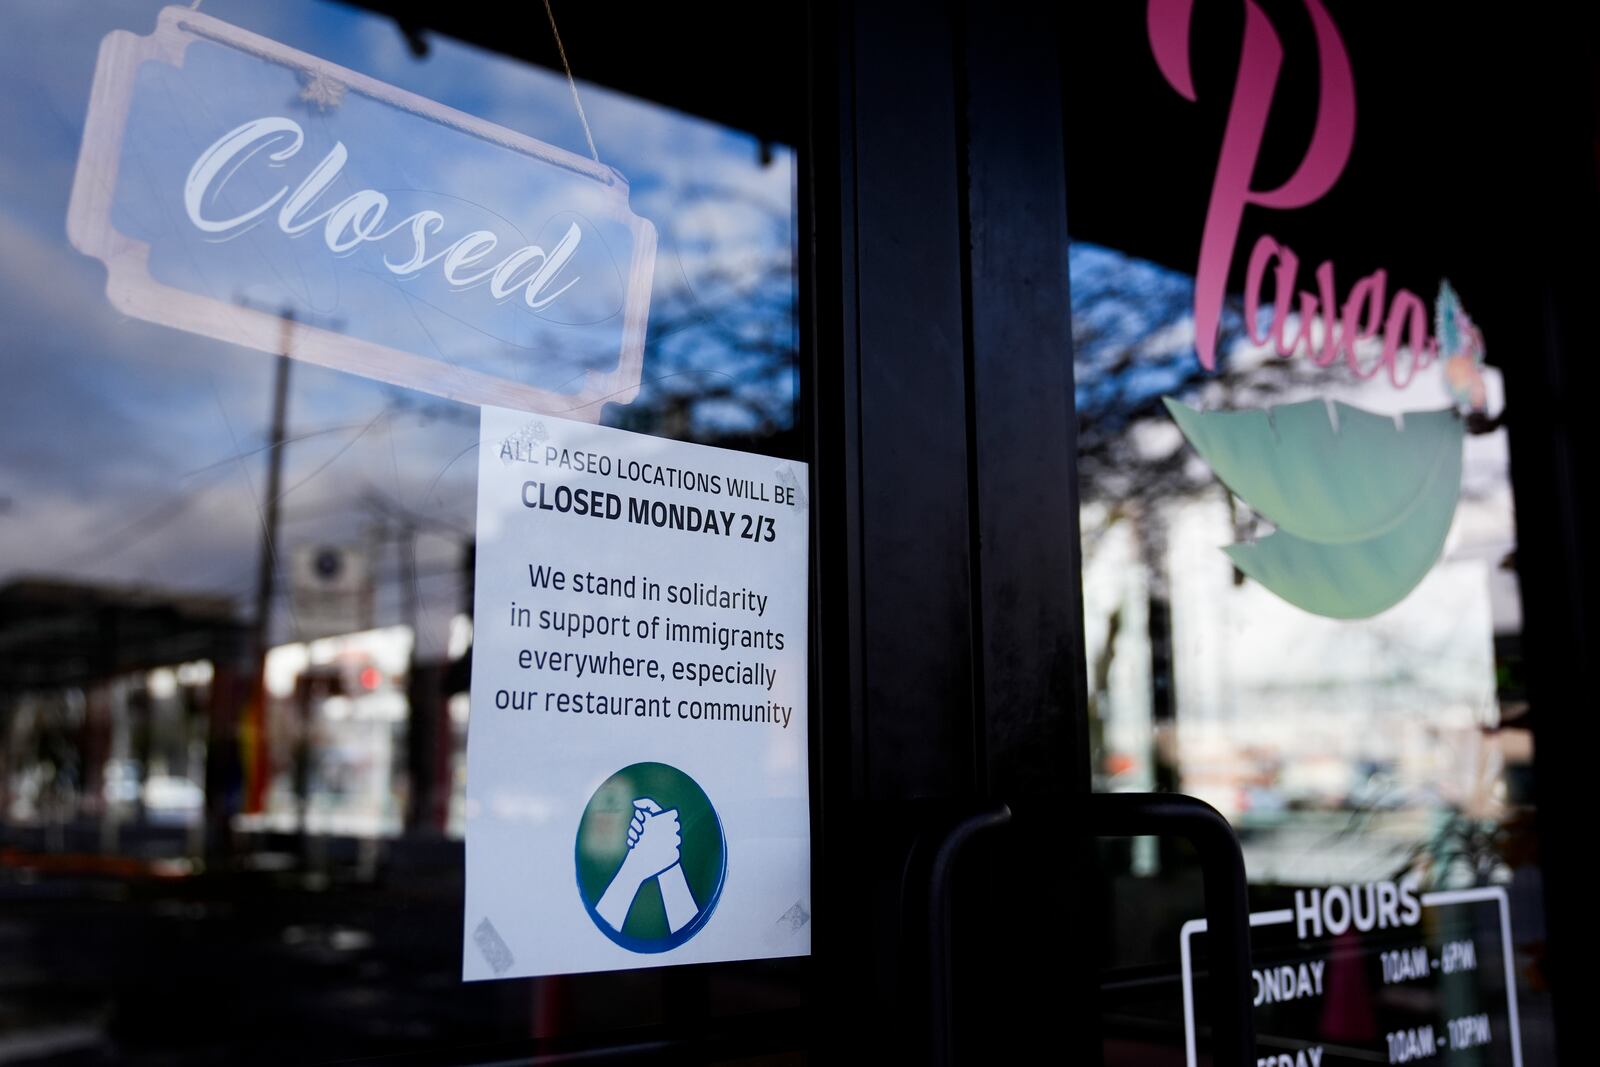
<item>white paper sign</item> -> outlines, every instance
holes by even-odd
[[[474,638],[468,756],[464,979],[474,980],[807,954],[810,946],[807,684],[808,523],[804,464],[485,406],[481,421]]]

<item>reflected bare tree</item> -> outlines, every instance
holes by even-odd
[[[798,379],[797,289],[790,212],[742,191],[707,187],[689,190],[685,199],[705,206],[709,214],[731,218],[743,232],[733,240],[676,233],[657,270],[670,281],[657,291],[652,308],[640,392],[632,404],[610,408],[606,420],[627,429],[695,442],[798,456],[794,437]]]
[[[1193,279],[1106,249],[1079,245],[1072,252],[1072,321],[1078,425],[1079,494],[1083,505],[1100,505],[1103,522],[1083,531],[1087,555],[1102,535],[1118,522],[1151,514],[1157,504],[1207,492],[1224,492],[1211,472],[1195,461],[1161,401],[1167,396],[1194,403],[1203,391],[1211,406],[1239,409],[1264,407],[1314,380],[1312,364],[1301,358],[1241,366],[1232,354],[1246,341],[1238,300],[1230,301],[1224,310],[1218,347],[1222,365],[1210,372],[1199,363],[1192,340]]]
[[[1147,582],[1147,613],[1155,742],[1152,754],[1156,788],[1175,789],[1177,777],[1161,735],[1169,731],[1175,715],[1165,526],[1160,513],[1178,500],[1219,492],[1233,515],[1236,541],[1254,535],[1255,520],[1192,454],[1162,402],[1167,396],[1193,403],[1204,393],[1209,405],[1236,408],[1262,407],[1310,378],[1307,360],[1271,360],[1261,365],[1241,366],[1232,356],[1246,339],[1237,300],[1224,307],[1218,350],[1222,355],[1220,368],[1209,372],[1200,363],[1193,344],[1193,278],[1107,249],[1079,244],[1071,249],[1072,315],[1083,553],[1091,561],[1105,536],[1119,526],[1130,528]],[[1091,740],[1096,776],[1103,775],[1106,763],[1103,726],[1117,641],[1126,628],[1118,605],[1107,620],[1104,647],[1089,652],[1094,667],[1090,681]]]

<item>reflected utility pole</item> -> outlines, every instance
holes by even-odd
[[[393,540],[397,556],[401,623],[410,631],[412,637],[406,684],[407,724],[405,735],[405,769],[407,788],[403,825],[406,836],[440,836],[444,832],[448,814],[452,736],[443,686],[446,671],[442,662],[424,662],[420,652],[421,639],[416,545],[420,527],[429,526],[450,534],[460,534],[452,525],[416,513],[375,493],[368,493],[363,503],[378,516],[375,526],[377,542]]]
[[[249,814],[263,811],[270,763],[267,750],[265,665],[271,638],[271,615],[276,567],[281,488],[291,356],[290,349],[295,317],[291,308],[280,311],[280,349],[276,365],[273,403],[268,445],[268,472],[262,516],[262,535],[258,562],[252,657],[253,676],[245,725],[250,763],[246,769],[247,787],[243,808]]]

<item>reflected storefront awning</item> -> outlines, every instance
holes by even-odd
[[[30,577],[0,587],[0,692],[78,685],[124,673],[196,660],[225,661],[240,654],[248,631],[229,598],[135,586],[100,585]]]

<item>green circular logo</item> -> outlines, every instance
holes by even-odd
[[[600,931],[623,948],[642,953],[663,952],[679,946],[695,935],[708,921],[720,897],[726,874],[726,843],[720,820],[706,793],[686,773],[663,763],[646,762],[631,765],[611,775],[595,790],[579,822],[575,846],[577,886],[587,912]]]

